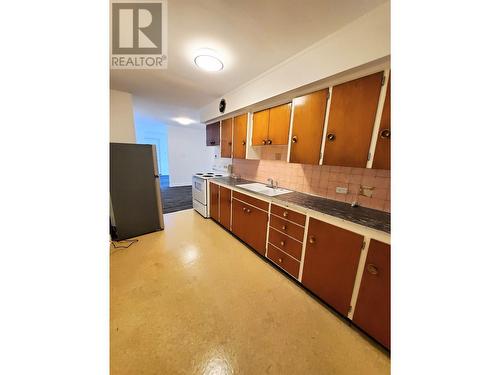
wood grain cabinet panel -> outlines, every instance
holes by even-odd
[[[391,135],[391,105],[390,92],[391,88],[390,77],[389,79],[383,109],[379,131],[378,133],[376,146],[372,168],[377,169],[384,169],[388,170],[391,169],[391,141],[390,143]]]
[[[220,124],[221,123],[217,122],[216,123],[208,124],[206,127],[206,145],[209,146],[213,146],[220,145]]]
[[[269,246],[267,254],[267,258],[273,261],[278,266],[283,269],[296,278],[298,278],[299,271],[300,267],[300,263],[283,252],[276,248],[272,245]]]
[[[390,280],[391,276],[390,259],[390,245],[371,239],[369,247],[367,257],[356,304],[353,317],[353,321],[361,328],[390,350]]]
[[[325,89],[293,99],[293,122],[290,157],[290,162],[294,163],[311,164],[319,164],[322,139],[326,108],[329,89]]]
[[[305,228],[289,221],[283,219],[272,214],[270,217],[270,226],[285,234],[292,237],[301,242],[302,242]]]
[[[217,221],[219,221],[219,185],[218,185],[211,182],[209,183],[210,201],[210,217]]]
[[[253,113],[252,136],[252,146],[262,146],[267,144],[269,129],[269,112],[270,114],[269,108],[265,110]]]
[[[288,145],[291,111],[291,103],[286,103],[286,104],[274,107],[269,110],[269,122],[268,139],[267,143],[273,145]]]
[[[232,201],[232,232],[242,240],[262,255],[265,255],[266,249],[267,222],[268,218],[268,213],[238,200],[234,199]]]
[[[279,232],[272,228],[269,228],[269,243],[273,244],[277,248],[291,256],[300,262],[302,255],[302,242],[296,240],[286,235]]]
[[[353,291],[354,284],[364,238],[360,235],[310,217],[307,240],[302,280],[304,285],[343,315],[347,316]]]
[[[228,119],[222,120],[221,125],[221,137],[220,141],[221,149],[221,157],[226,158],[232,158],[232,148],[233,126],[233,118]]]
[[[384,72],[379,72],[374,74],[341,84],[333,87],[325,144],[323,163],[329,165],[365,168],[368,160],[368,155],[377,109]]]
[[[231,213],[231,189],[221,186],[219,188],[219,223],[229,230],[230,229]]]
[[[246,155],[247,126],[248,114],[244,114],[234,118],[233,141],[233,158],[245,159]]]
[[[281,217],[288,220],[303,226],[305,225],[306,217],[306,215],[297,212],[274,204],[272,204],[271,207],[271,213],[279,217]]]

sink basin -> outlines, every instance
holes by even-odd
[[[292,191],[280,188],[271,188],[261,183],[250,183],[248,184],[244,184],[236,185],[236,186],[250,191],[255,192],[269,196],[275,196],[283,194],[289,193]]]

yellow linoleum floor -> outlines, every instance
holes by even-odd
[[[331,312],[214,222],[203,218],[192,209],[165,215],[165,231],[138,237],[139,241],[128,249],[112,249],[110,259],[111,280],[110,321],[110,363],[112,375],[168,374],[390,374],[390,361],[389,356],[343,320]]]

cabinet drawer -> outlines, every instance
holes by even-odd
[[[270,227],[269,232],[269,243],[273,244],[276,247],[285,252],[289,255],[300,261],[302,253],[302,243],[288,236],[277,231]]]
[[[296,278],[298,278],[300,263],[276,248],[272,245],[268,246],[267,256],[270,260]]]
[[[271,213],[279,217],[281,217],[296,223],[303,226],[305,225],[306,217],[305,215],[288,209],[283,207],[272,204],[271,207]]]
[[[265,201],[246,195],[236,191],[233,191],[233,198],[235,198],[249,204],[259,208],[263,210],[268,211],[269,205],[269,203]]]
[[[273,215],[271,215],[270,226],[284,233],[285,233],[301,242],[303,241],[304,227],[302,227],[293,223],[280,218]]]

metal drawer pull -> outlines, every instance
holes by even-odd
[[[284,217],[287,217],[288,215],[288,211],[284,211],[283,214]]]
[[[264,145],[268,142],[264,139],[262,142],[263,145],[264,143]]]
[[[246,141],[242,141],[242,145],[246,145]]]
[[[330,141],[334,141],[336,137],[335,134],[331,133],[330,132],[327,136],[328,140]]]
[[[248,213],[251,213],[251,210],[249,209],[248,208],[246,212]]]
[[[379,271],[378,273],[378,268],[373,264],[368,264],[366,269],[367,269],[368,272],[373,275],[378,275]]]
[[[267,142],[268,145],[272,144],[272,140],[270,139],[268,139]]]
[[[285,241],[282,240],[280,243],[281,246],[284,246],[285,245]]]
[[[380,133],[380,137],[384,139],[386,139],[390,138],[391,132],[389,129],[383,129]]]
[[[243,208],[243,212],[246,212],[246,208],[244,206]]]
[[[309,238],[309,242],[310,244],[314,244],[316,241],[315,237],[314,236],[310,236]]]
[[[283,225],[282,228],[282,230],[286,230],[287,229],[286,225]]]
[[[292,142],[295,143],[299,142],[298,141],[298,140],[297,136],[293,136],[292,138]]]
[[[281,263],[282,263],[283,259],[282,258],[278,258],[278,262]]]

